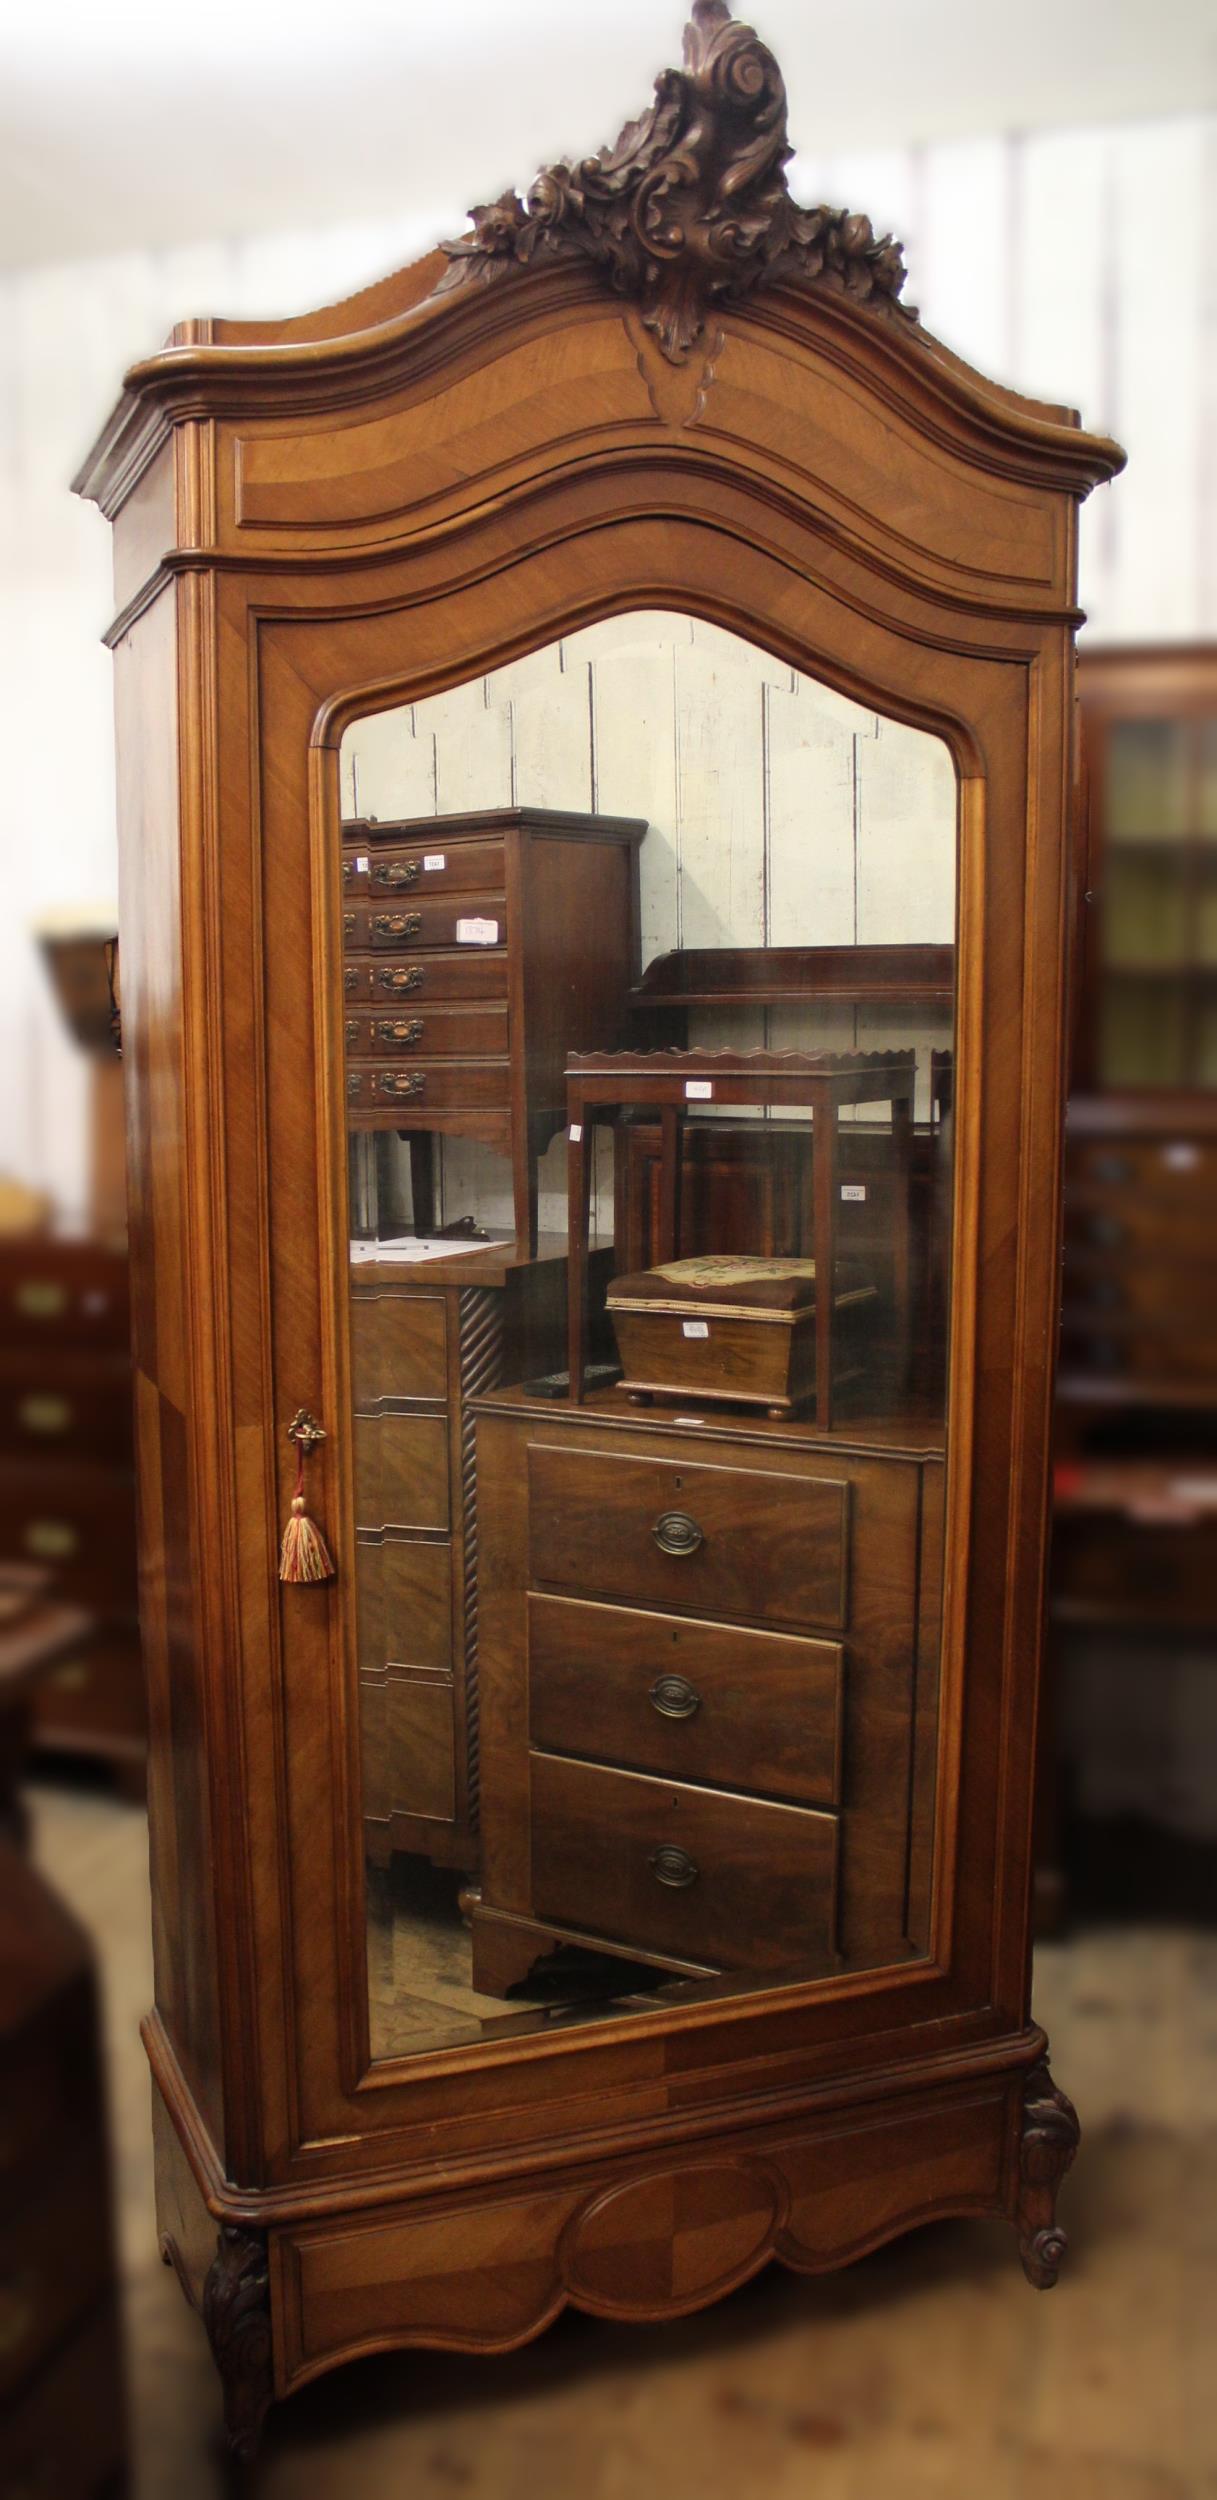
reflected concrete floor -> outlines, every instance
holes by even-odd
[[[1026,2287],[1006,2228],[959,2222],[916,2232],[839,2275],[810,2282],[773,2269],[716,2309],[669,2327],[638,2330],[569,2315],[526,2351],[492,2360],[409,2353],[348,2366],[273,2412],[258,2465],[236,2474],[221,2456],[216,2385],[200,2327],[155,2255],[147,2082],[136,2026],[150,1992],[145,1837],[139,1812],[106,1797],[36,1791],[36,1854],[102,1946],[135,2431],[137,2500],[209,2500],[238,2491],[265,2500],[345,2500],[356,2492],[474,2500],[882,2500],[1217,2500],[1217,2399],[1211,2349],[1217,2304],[1217,1939],[1164,1930],[1096,1932],[1039,1954],[1036,2011],[1052,2035],[1054,2068],[1083,2115],[1084,2145],[1061,2204],[1072,2244],[1059,2289],[1046,2297]]]

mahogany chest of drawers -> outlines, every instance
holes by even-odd
[[[0,1242],[0,1560],[44,1564],[52,1571],[54,1594],[86,1608],[96,1627],[86,1641],[43,1680],[34,1705],[34,1737],[39,1746],[98,1755],[134,1795],[143,1793],[146,1719],[137,1618],[131,1367],[127,1260],[123,1252],[88,1240],[28,1238]]]
[[[924,1930],[928,1870],[912,1840],[912,1801],[928,1776],[934,1738],[941,1455],[908,1439],[878,1453],[838,1446],[799,1424],[624,1417],[611,1391],[540,1418],[510,1392],[478,1402],[480,1563],[479,1660],[483,1738],[481,1896],[473,1911],[475,1984],[489,1993],[510,1989],[548,1948],[575,1941],[686,1974],[852,1966],[912,1952]]]
[[[616,1041],[626,992],[639,967],[637,849],[647,827],[640,820],[518,807],[398,822],[348,821],[343,825],[345,1057],[348,1128],[394,1131],[411,1139],[416,1228],[430,1230],[434,1211],[428,1158],[412,1142],[457,1135],[477,1140],[511,1158],[516,1238],[537,1246],[537,1161],[565,1121],[564,1053],[572,1047],[604,1048]]]

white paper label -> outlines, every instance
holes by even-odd
[[[435,854],[425,854],[423,858],[423,866],[424,872],[441,871],[446,867],[446,855],[441,853]]]
[[[357,872],[366,874],[370,867],[370,855],[356,855],[355,866]]]
[[[1173,1171],[1188,1171],[1196,1168],[1200,1160],[1199,1149],[1193,1143],[1179,1141],[1168,1144],[1162,1150],[1162,1160],[1166,1168]]]
[[[708,1100],[713,1098],[713,1087],[711,1081],[701,1080],[688,1080],[684,1086],[685,1097],[689,1100]]]
[[[706,1321],[698,1320],[687,1320],[682,1323],[682,1335],[688,1339],[708,1339],[710,1332],[709,1325]]]
[[[867,1191],[866,1186],[861,1184],[842,1184],[840,1193],[842,1200],[850,1202],[862,1202],[866,1201]]]
[[[569,1142],[576,1145],[582,1141],[583,1133],[583,1127],[581,1123],[571,1123],[568,1132]]]
[[[497,945],[499,941],[499,925],[497,921],[478,918],[457,918],[455,934],[457,944],[489,946]]]

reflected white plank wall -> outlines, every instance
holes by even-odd
[[[955,916],[955,777],[946,747],[925,733],[879,717],[710,623],[652,612],[607,620],[447,694],[366,718],[347,733],[342,756],[343,813],[389,819],[519,803],[638,816],[649,822],[640,860],[643,962],[674,946],[952,942]],[[444,1208],[510,1227],[506,1166],[478,1148],[456,1143],[444,1151]],[[816,1021],[814,1040],[840,1047],[921,1044],[924,1115],[928,1046],[948,1040],[946,1027],[913,1034],[892,1019],[840,1010]],[[703,1022],[695,1038],[790,1047],[812,1038],[806,1020],[784,1010]],[[542,1169],[542,1224],[561,1226],[565,1213],[562,1141],[557,1139]],[[607,1167],[598,1192],[602,1221],[607,1217]]]
[[[924,147],[796,157],[789,172],[795,196],[858,207],[904,237],[912,294],[928,326],[964,355],[1025,390],[1072,402],[1127,444],[1129,473],[1082,512],[1081,594],[1095,638],[1188,638],[1217,635],[1217,118],[1209,113],[1150,124],[985,136]],[[72,502],[66,484],[131,360],[154,347],[173,319],[193,313],[282,314],[345,294],[457,229],[459,214],[415,200],[401,219],[308,233],[264,236],[9,273],[0,279],[0,727],[7,777],[6,890],[0,937],[0,1162],[75,1201],[83,1172],[83,1067],[61,1034],[26,932],[44,910],[114,889],[110,664],[98,641],[109,609],[108,529],[97,513]],[[466,746],[449,747],[438,804],[454,808],[493,758],[500,772],[511,723],[473,707]],[[646,733],[648,694],[639,682],[637,749],[658,776],[676,765]],[[520,721],[519,739],[543,739],[541,704]],[[792,93],[795,135],[816,103]],[[642,812],[670,819],[658,800]]]

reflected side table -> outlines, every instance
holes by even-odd
[[[827,1431],[833,1418],[832,1340],[836,1261],[837,1133],[841,1108],[868,1102],[891,1104],[893,1144],[900,1176],[893,1257],[899,1340],[907,1347],[909,1298],[909,1189],[915,1057],[913,1050],[840,1054],[696,1049],[573,1054],[566,1063],[569,1227],[568,1305],[570,1401],[582,1403],[586,1376],[588,1246],[592,1173],[591,1130],[604,1115],[639,1108],[659,1111],[661,1134],[660,1225],[662,1259],[675,1259],[680,1230],[681,1130],[686,1111],[707,1106],[809,1107],[814,1121],[810,1185],[811,1237],[817,1262],[815,1423]]]

